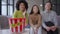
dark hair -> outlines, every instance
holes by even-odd
[[[50,3],[51,7],[50,11],[51,9],[52,11],[52,5],[51,1],[48,1],[44,4],[49,3]]]
[[[16,9],[19,10],[19,4],[24,3],[26,10],[28,9],[28,3],[24,0],[18,0],[16,4]]]
[[[39,9],[38,10],[37,14],[40,14],[40,11],[38,6],[36,5],[33,5],[32,9],[31,10],[30,14],[33,14],[33,7],[35,6]]]

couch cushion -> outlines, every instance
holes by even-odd
[[[60,16],[57,16],[58,26],[60,26]]]
[[[1,25],[0,24],[2,30],[3,29],[9,28],[9,25],[7,16],[4,16],[0,15],[0,23]]]

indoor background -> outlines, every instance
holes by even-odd
[[[0,0],[0,29],[9,29],[8,18],[11,18],[13,14],[16,9],[15,7],[16,5],[17,0]],[[51,1],[53,5],[52,9],[55,11],[56,11],[56,12],[58,16],[57,15],[58,22],[58,26],[60,29],[60,0],[25,0],[29,3],[28,4],[29,7],[27,12],[30,13],[31,7],[35,4],[37,4],[39,7],[41,12],[44,11],[44,6],[46,1]],[[43,34],[46,32],[44,30],[44,33]],[[26,27],[29,28],[29,26]],[[59,32],[60,32],[60,31],[59,30]]]

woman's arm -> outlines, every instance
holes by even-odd
[[[29,22],[31,27],[33,27],[35,26],[31,23],[33,23],[31,18],[31,14],[29,17]]]
[[[37,27],[38,29],[42,24],[42,19],[41,15],[37,16],[39,17]]]

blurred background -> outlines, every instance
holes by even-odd
[[[9,29],[8,18],[11,18],[13,14],[16,9],[15,5],[16,7],[16,2],[19,0],[0,0],[0,29]],[[30,13],[31,9],[31,7],[35,4],[37,4],[39,6],[41,13],[44,9],[44,6],[46,2],[47,1],[51,1],[53,5],[52,9],[55,11],[56,11],[56,12],[58,16],[57,15],[58,25],[58,26],[60,30],[60,0],[25,0],[29,3],[28,4],[29,7],[27,12]],[[26,27],[29,28],[29,26]],[[45,33],[45,32],[44,31],[44,33]],[[59,31],[59,32],[60,32],[60,31]]]

